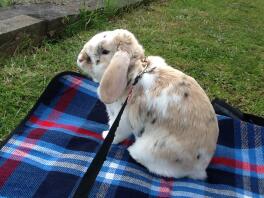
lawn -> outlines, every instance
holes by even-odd
[[[73,36],[67,36],[57,41],[45,41],[42,47],[18,54],[1,62],[0,71],[0,138],[4,138],[20,121],[30,109],[53,76],[60,72],[67,70],[78,71],[76,64],[76,57],[83,45],[91,36],[100,31],[118,28],[125,28],[133,32],[145,48],[147,55],[159,55],[165,58],[168,63],[174,67],[181,70],[194,77],[206,91],[211,99],[217,97],[226,99],[232,104],[247,112],[256,114],[264,117],[264,27],[263,14],[264,0],[251,1],[247,0],[198,1],[192,0],[168,0],[166,1],[156,1],[147,6],[142,5],[126,13],[111,18],[107,20],[100,19],[86,30],[78,30],[71,27],[75,32]]]

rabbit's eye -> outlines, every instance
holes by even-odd
[[[105,49],[103,49],[102,54],[106,54],[104,55],[109,54],[110,51]]]

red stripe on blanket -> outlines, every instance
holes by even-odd
[[[11,175],[22,161],[22,160],[31,150],[31,148],[26,148],[22,146],[18,146],[13,152],[9,159],[4,162],[0,168],[0,176],[1,174],[0,181],[0,187],[2,187]],[[28,136],[21,145],[28,143],[35,145],[38,140],[39,139],[40,139],[45,132],[47,130],[43,129],[35,129],[31,131]],[[34,138],[34,140],[30,139],[33,138]]]
[[[60,99],[53,110],[52,111],[47,119],[54,120],[58,119],[62,112],[64,112],[67,107],[73,99],[77,92],[77,89],[79,85],[80,85],[82,81],[78,79],[75,79],[71,82],[73,83],[70,88],[66,90],[60,98]]]
[[[159,197],[170,197],[171,192],[172,190],[173,184],[173,180],[170,179],[168,180],[161,179],[160,187],[159,192],[158,198]]]
[[[31,116],[29,120],[31,122],[40,126],[41,127],[46,127],[50,128],[54,127],[64,129],[69,130],[77,134],[80,134],[88,136],[101,140],[103,140],[101,134],[96,133],[86,129],[77,127],[72,125],[60,124],[54,122],[43,120],[38,119],[36,116]],[[133,141],[129,140],[131,139],[127,139],[120,143],[123,145],[127,147],[133,144]]]
[[[20,161],[18,161],[11,159],[9,159],[4,162],[4,163],[0,168],[0,176],[1,174],[0,181],[0,187],[2,187],[7,180],[14,171],[19,164],[20,164]]]
[[[264,167],[263,165],[259,165],[251,164],[247,162],[244,162],[228,158],[220,157],[214,157],[211,162],[213,164],[219,165],[223,165],[235,168],[237,168],[249,171],[253,171],[257,173],[264,173]]]
[[[129,139],[125,139],[124,142],[123,140],[121,144],[127,147],[133,144],[133,141]]]
[[[52,127],[60,128],[64,129],[69,130],[75,133],[89,136],[94,137],[94,138],[102,140],[103,139],[101,135],[86,129],[77,127],[72,125],[62,124],[61,124],[54,122],[43,120],[41,120],[34,116],[31,116],[29,120],[31,122],[40,126],[45,127],[51,128]]]

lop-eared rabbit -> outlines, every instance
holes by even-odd
[[[97,34],[86,43],[78,56],[77,63],[82,70],[92,77],[94,81],[99,82],[98,94],[101,101],[106,105],[109,118],[109,125],[112,125],[121,107],[130,92],[131,93],[128,103],[121,118],[113,143],[118,144],[132,134],[135,136],[135,141],[128,149],[131,157],[144,166],[151,172],[161,176],[178,178],[183,177],[187,177],[195,179],[206,179],[206,169],[215,151],[219,130],[216,115],[208,97],[204,91],[199,85],[195,79],[168,65],[161,57],[155,56],[151,56],[145,57],[143,48],[132,33],[126,30],[120,29],[102,32]],[[144,73],[135,86],[132,85],[137,75],[144,71]],[[103,137],[107,136],[107,131],[102,133]]]

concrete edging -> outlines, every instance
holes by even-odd
[[[13,54],[21,43],[25,42],[30,39],[30,45],[36,46],[40,44],[45,37],[61,32],[65,28],[67,24],[65,21],[66,18],[71,19],[70,21],[73,22],[77,20],[80,13],[81,8],[93,11],[104,7],[104,0],[69,0],[68,4],[62,5],[52,4],[48,3],[42,4],[18,5],[10,7],[4,8],[0,8],[0,56],[9,56]],[[113,0],[115,4],[120,8],[134,4],[144,0]]]

